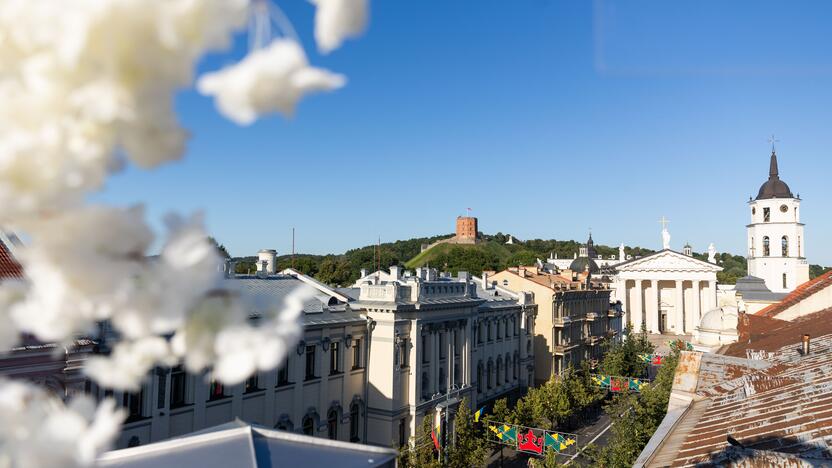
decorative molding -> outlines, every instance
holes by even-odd
[[[306,343],[305,340],[300,340],[297,345],[296,349],[296,353],[300,356],[304,354],[305,350]]]
[[[329,337],[324,337],[321,342],[320,344],[324,352],[328,351],[330,347],[330,345],[332,341]]]
[[[622,265],[617,268],[619,273],[647,271],[684,272],[696,272],[715,273],[723,270],[722,267],[690,257],[674,251],[665,250]]]

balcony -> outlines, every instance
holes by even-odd
[[[566,326],[572,323],[572,318],[568,316],[560,316],[562,317],[555,316],[553,321],[555,326],[559,326],[561,327]]]
[[[579,346],[580,343],[560,343],[562,344],[557,344],[552,347],[553,354],[558,355],[563,355]]]
[[[586,314],[586,320],[589,321],[594,321],[601,317],[599,313],[591,312]]]

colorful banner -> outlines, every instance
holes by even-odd
[[[560,433],[535,428],[491,422],[486,420],[485,424],[491,432],[495,434],[498,443],[511,446],[519,452],[540,456],[545,455],[546,450],[553,450],[559,454],[570,455],[578,453],[577,442],[577,435]]]
[[[625,392],[641,392],[645,386],[649,385],[650,381],[646,379],[641,379],[625,377],[598,375],[590,375],[591,381],[603,389],[618,393]]]
[[[655,354],[640,354],[639,359],[643,362],[655,366],[659,366],[663,365],[664,360],[666,356]]]

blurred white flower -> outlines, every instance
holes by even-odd
[[[279,112],[291,117],[297,103],[305,94],[321,91],[330,91],[341,87],[347,82],[345,77],[319,68],[311,67],[303,50],[298,43],[290,39],[277,39],[265,48],[254,51],[238,63],[216,72],[206,74],[198,80],[197,87],[200,92],[206,95],[215,96],[218,109],[225,116],[241,125],[250,124],[260,115],[270,112]]]
[[[315,38],[319,48],[324,53],[328,53],[341,46],[345,39],[357,36],[364,32],[368,21],[369,0],[310,0],[317,8],[315,18]]]
[[[33,212],[45,208],[58,209],[82,203],[83,192],[100,187],[108,173],[118,166],[114,154],[119,147],[135,163],[146,168],[181,156],[187,135],[179,126],[173,110],[173,93],[191,83],[194,64],[205,51],[227,46],[232,32],[245,24],[248,0],[75,0],[67,3],[50,0],[5,0],[0,3],[0,107],[0,219]]]
[[[18,467],[71,467],[92,465],[98,454],[110,448],[117,435],[127,413],[117,408],[113,399],[104,400],[95,410],[95,402],[85,396],[79,396],[66,405],[43,389],[32,384],[0,379],[0,465]]]
[[[132,341],[120,341],[114,346],[111,354],[107,357],[99,356],[91,356],[85,366],[85,373],[98,383],[101,387],[134,392],[140,390],[140,385],[150,370],[158,364],[170,366],[175,364],[175,359],[172,358],[168,342],[164,338],[152,336]]]

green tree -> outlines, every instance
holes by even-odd
[[[421,427],[415,437],[411,438],[410,442],[400,449],[399,453],[398,466],[402,468],[439,468],[442,466],[439,462],[435,447],[431,437],[432,425],[432,418],[426,415],[423,419]]]
[[[513,416],[511,411],[508,406],[508,400],[505,398],[496,401],[493,406],[490,417],[488,418],[494,422],[498,422],[507,423],[512,422]]]
[[[600,367],[601,372],[606,375],[632,377],[642,377],[646,375],[647,369],[647,364],[642,361],[639,356],[642,354],[650,354],[654,351],[654,347],[647,338],[645,329],[639,334],[630,334],[628,338],[622,342],[610,344],[607,344],[608,348]]]
[[[678,362],[679,353],[675,352],[666,359],[655,380],[639,394],[623,394],[615,396],[606,409],[613,423],[610,439],[606,447],[585,452],[586,455],[591,457],[595,466],[610,468],[627,467],[632,466],[666,415],[673,379]]]
[[[485,440],[474,426],[473,417],[469,408],[467,399],[463,399],[458,407],[457,414],[454,420],[455,442],[447,449],[447,458],[443,465],[452,468],[466,468],[483,466],[488,453]]]
[[[222,259],[230,259],[231,257],[227,250],[225,246],[217,241],[213,236],[209,236],[208,239],[210,243],[212,243],[217,250]]]

